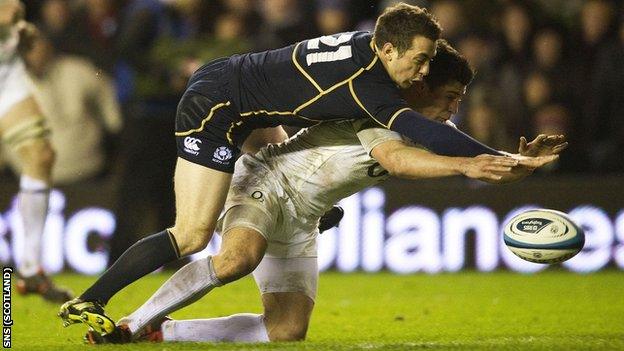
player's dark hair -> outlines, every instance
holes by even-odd
[[[429,74],[423,79],[431,91],[443,85],[454,82],[459,82],[466,87],[474,78],[475,72],[465,57],[456,50],[444,39],[439,39],[436,43],[436,55],[430,64]]]
[[[374,43],[379,49],[386,43],[390,43],[398,49],[399,56],[412,47],[412,41],[415,36],[423,36],[434,41],[440,38],[442,29],[434,16],[425,9],[416,6],[400,3],[394,6],[386,8],[384,12],[378,17],[374,31]]]

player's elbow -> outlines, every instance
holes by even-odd
[[[389,153],[382,158],[378,159],[378,161],[383,168],[392,176],[400,178],[414,178],[413,171],[403,159],[400,155],[399,151]]]
[[[380,166],[384,169],[391,175],[397,177],[404,177],[408,176],[408,169],[402,160],[401,153],[402,147],[402,143],[393,141],[380,144],[372,150],[371,155],[376,159]]]
[[[382,167],[388,171],[389,175],[400,178],[410,178],[410,174],[407,169],[397,162],[389,162],[391,163],[386,163],[386,165],[382,165]]]

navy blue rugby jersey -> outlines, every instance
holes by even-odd
[[[370,32],[347,32],[303,41],[290,46],[279,49],[233,56],[229,59],[229,97],[241,116],[241,124],[236,128],[259,128],[279,125],[308,126],[324,121],[369,118],[383,126],[398,132],[437,153],[447,155],[473,156],[483,153],[497,154],[495,150],[488,148],[453,128],[428,119],[409,108],[405,100],[401,97],[398,86],[393,82],[375,53]],[[202,93],[201,80],[192,89]]]

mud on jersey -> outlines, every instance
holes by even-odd
[[[383,128],[375,126],[368,121],[352,121],[327,122],[303,130],[285,142],[267,146],[254,156],[264,163],[271,171],[282,188],[297,205],[297,210],[301,216],[320,216],[341,199],[387,179],[389,175],[370,154],[372,149],[383,142],[391,140],[402,140],[401,135]]]

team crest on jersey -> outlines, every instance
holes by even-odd
[[[221,146],[216,149],[213,155],[213,161],[224,164],[226,164],[230,162],[225,162],[232,158],[232,153],[231,149],[225,146]]]
[[[191,154],[196,156],[199,155],[201,140],[191,137],[186,137],[184,140],[184,151]]]

